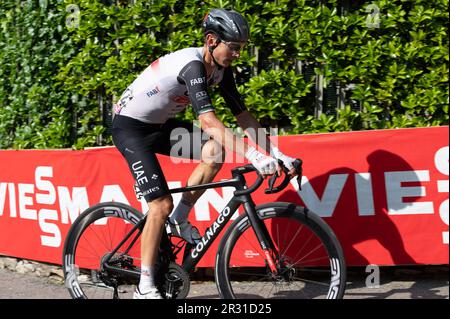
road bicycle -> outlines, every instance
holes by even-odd
[[[195,245],[173,236],[165,230],[160,244],[156,279],[158,288],[165,299],[182,299],[188,296],[190,288],[190,276],[198,263],[241,206],[245,209],[228,227],[220,240],[215,261],[215,280],[220,297],[228,299],[239,298],[287,298],[302,299],[321,298],[336,299],[343,298],[346,282],[346,265],[341,245],[330,227],[317,215],[306,208],[287,202],[272,202],[256,206],[251,196],[262,184],[265,179],[252,164],[233,168],[231,179],[199,185],[170,189],[171,193],[223,187],[235,187],[234,195],[216,219],[206,230],[200,241]],[[147,217],[131,206],[117,202],[104,202],[88,208],[75,220],[66,237],[63,254],[63,268],[66,285],[72,298],[131,298],[140,276],[140,237]],[[287,169],[283,167],[284,177],[281,183],[276,187],[277,173],[268,179],[269,186],[265,191],[266,195],[282,191],[291,182]],[[298,158],[294,163],[298,176],[297,181],[300,187],[302,163]],[[249,187],[244,175],[256,171],[256,181]]]

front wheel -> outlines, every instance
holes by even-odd
[[[241,215],[229,228],[223,238],[218,249],[218,255],[216,259],[216,281],[219,292],[222,298],[232,299],[237,298],[253,298],[312,299],[316,298],[339,299],[343,297],[346,283],[346,267],[343,252],[338,240],[329,226],[318,216],[305,208],[289,203],[270,203],[255,207],[258,215],[264,223],[273,244],[272,251],[276,265],[276,273],[272,270],[260,245],[247,215]]]

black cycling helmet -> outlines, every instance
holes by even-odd
[[[219,9],[212,9],[205,17],[203,21],[203,25],[204,31],[205,36],[210,33],[216,34],[221,40],[233,42],[247,42],[249,38],[249,27],[248,23],[244,17],[237,12],[233,10]]]

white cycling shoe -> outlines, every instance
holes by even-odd
[[[193,226],[192,225],[188,220],[177,221],[168,219],[168,224],[170,229],[170,233],[174,236],[182,238],[186,241],[194,245],[200,242],[201,236],[197,228]]]
[[[157,288],[152,288],[149,292],[142,294],[139,289],[140,288],[136,287],[133,297],[133,299],[163,299],[162,295],[161,294],[158,290]]]

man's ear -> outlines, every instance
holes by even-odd
[[[210,46],[214,46],[218,45],[220,41],[219,40],[217,36],[211,33],[210,33],[206,35],[206,43],[208,47]]]
[[[211,40],[212,34],[210,33],[206,35],[205,38],[205,42],[207,46],[210,46],[212,42]]]

